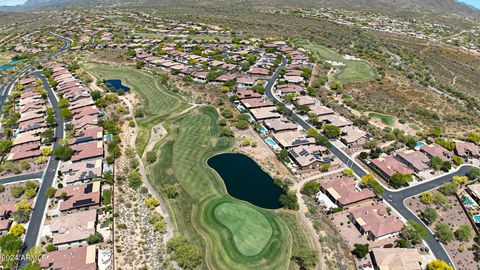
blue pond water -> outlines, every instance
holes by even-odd
[[[0,70],[5,70],[10,69],[15,67],[15,65],[19,60],[14,58],[13,57],[8,65],[4,65],[0,66]]]
[[[240,154],[220,154],[209,159],[207,163],[211,167],[219,174],[225,183],[228,193],[235,198],[246,201],[263,208],[272,209],[282,208],[279,202],[279,197],[284,193],[283,189],[275,184],[273,179],[268,174],[262,170],[256,162],[246,155]]]
[[[122,84],[122,81],[117,79],[113,79],[109,80],[104,80],[105,85],[113,91],[124,90],[122,91],[127,92],[131,89],[130,88]]]

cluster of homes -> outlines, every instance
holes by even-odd
[[[97,245],[88,245],[86,239],[99,233],[105,238],[109,238],[109,231],[99,232],[98,227],[99,216],[98,209],[101,205],[102,193],[111,188],[107,185],[102,185],[98,179],[103,175],[104,140],[103,127],[99,125],[99,117],[103,114],[96,106],[87,88],[63,64],[55,63],[49,63],[44,66],[52,71],[52,77],[56,83],[56,92],[58,96],[69,100],[70,104],[69,109],[72,113],[72,118],[69,123],[73,136],[67,140],[67,145],[75,151],[70,160],[61,163],[56,181],[59,188],[51,200],[47,214],[50,218],[45,221],[41,230],[41,237],[46,239],[59,249],[48,253],[40,262],[41,268],[56,269],[97,269]]]
[[[45,96],[42,96],[43,88],[37,84],[37,78],[33,77],[27,77],[19,80],[17,89],[22,89],[20,97],[15,107],[20,116],[19,120],[17,122],[17,127],[13,133],[13,145],[6,159],[15,162],[17,161],[26,160],[33,163],[34,159],[42,155],[41,147],[42,145],[42,139],[41,134],[48,129],[45,112],[49,104],[47,101]],[[40,89],[36,89],[38,85]]]
[[[405,223],[395,212],[391,211],[385,203],[376,199],[375,193],[369,189],[360,189],[354,177],[342,176],[321,183],[320,191],[316,196],[317,201],[328,210],[338,209],[342,211],[333,214],[337,216],[347,216],[348,223],[349,221],[363,238],[367,238],[363,242],[370,241],[370,246],[373,246],[370,251],[370,263],[363,265],[363,269],[421,269],[420,265],[426,261],[417,249],[397,248],[383,248],[382,240],[392,239],[400,235]],[[341,233],[345,238],[354,241],[360,240],[355,234],[349,231]],[[339,226],[347,226],[341,223]],[[351,246],[357,242],[348,244]]]
[[[414,149],[399,151],[392,155],[385,155],[371,161],[369,165],[375,168],[379,175],[388,181],[392,176],[398,173],[412,175],[421,181],[425,176],[424,172],[429,172],[432,170],[431,165],[431,160],[433,157],[437,157],[444,161],[451,162],[454,156],[461,157],[464,161],[468,161],[472,159],[476,159],[480,158],[480,148],[475,143],[460,141],[455,141],[455,149],[451,151],[443,147],[437,143],[427,144],[422,143]]]

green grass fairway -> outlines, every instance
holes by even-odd
[[[377,73],[376,69],[371,66],[367,63],[363,61],[349,60],[344,59],[343,55],[342,55],[335,51],[326,47],[309,41],[305,39],[298,39],[294,40],[294,45],[301,47],[311,50],[322,60],[326,61],[330,61],[341,62],[345,64],[344,66],[340,66],[336,67],[337,71],[333,77],[329,81],[337,80],[343,83],[353,83],[373,80],[377,77]]]
[[[137,119],[139,127],[139,133],[136,140],[137,150],[141,156],[150,138],[150,134],[152,127],[161,122],[173,112],[185,110],[189,107],[188,103],[177,94],[169,90],[166,86],[161,83],[160,77],[151,74],[128,66],[119,68],[113,68],[106,65],[92,64],[87,64],[84,67],[98,78],[100,81],[110,79],[121,79],[122,83],[140,95],[142,99],[142,103],[145,113],[145,117]]]
[[[215,108],[208,106],[201,106],[185,111],[190,106],[183,98],[168,90],[158,77],[131,67],[112,67],[91,64],[84,67],[101,79],[121,79],[123,83],[140,95],[147,116],[138,120],[140,132],[136,142],[137,151],[143,151],[148,140],[151,127],[160,123],[166,128],[168,135],[156,144],[153,149],[158,155],[158,161],[146,167],[149,180],[164,197],[174,229],[175,233],[185,235],[193,242],[200,246],[203,252],[203,263],[197,269],[227,269],[231,270],[256,269],[296,269],[294,263],[290,260],[293,250],[302,247],[313,247],[312,240],[300,222],[299,214],[289,211],[264,209],[231,197],[227,192],[223,181],[215,171],[207,165],[207,159],[216,154],[229,151],[233,145],[233,138],[220,137],[221,128],[218,124],[218,114]],[[166,184],[174,184],[178,185],[179,195],[174,199],[168,199],[161,188]]]
[[[293,248],[304,246],[311,247],[310,239],[294,213],[281,210],[266,210],[233,198],[227,194],[223,181],[214,170],[207,165],[207,159],[217,153],[228,151],[232,147],[233,139],[219,137],[218,114],[213,107],[200,107],[164,122],[170,134],[155,146],[154,150],[158,152],[158,162],[147,168],[153,184],[158,187],[168,183],[177,183],[181,191],[175,200],[166,200],[176,231],[184,234],[203,247],[205,260],[202,268],[217,269],[289,269],[294,266],[290,259]]]
[[[232,234],[237,248],[243,255],[252,256],[259,254],[268,242],[272,234],[272,229],[267,219],[262,214],[255,210],[244,205],[231,203],[224,203],[216,207],[214,214],[217,220],[228,228]]]
[[[387,115],[375,112],[371,112],[367,115],[372,118],[376,118],[381,120],[383,124],[390,126],[391,126],[395,123],[396,119],[394,116]]]

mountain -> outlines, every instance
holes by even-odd
[[[256,0],[136,0],[40,0],[29,0],[21,7],[24,9],[31,9],[47,7],[75,5],[128,5],[132,6],[139,5],[179,5],[186,4],[191,6],[196,5],[226,6],[232,4],[252,7],[261,6],[274,6],[278,5],[295,7],[299,6],[308,7],[327,7],[367,11],[387,13],[423,13],[432,12],[446,15],[451,14],[480,18],[480,10],[474,8],[466,4],[458,2],[457,0],[264,0],[260,1]]]

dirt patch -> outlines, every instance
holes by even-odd
[[[167,130],[163,127],[162,123],[158,124],[152,128],[151,133],[150,139],[145,149],[144,154],[144,155],[148,152],[152,150],[156,143],[167,135]]]

